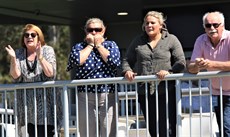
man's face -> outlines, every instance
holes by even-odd
[[[219,14],[214,13],[210,13],[207,17],[205,21],[205,31],[210,38],[210,39],[215,40],[220,40],[220,39],[222,35],[223,29],[224,31],[224,25],[222,21],[221,23],[221,19],[219,15]]]

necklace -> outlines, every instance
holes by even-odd
[[[27,48],[26,50],[26,59],[27,71],[28,69],[29,73],[34,72],[35,68],[36,70],[37,62],[37,56],[35,56],[35,58],[34,62],[32,66],[31,67],[27,58],[28,57],[27,52]]]

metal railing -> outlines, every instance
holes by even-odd
[[[115,84],[116,112],[116,131],[118,137],[122,137],[122,135],[126,137],[131,136],[149,136],[148,129],[149,129],[148,122],[148,114],[146,117],[146,123],[138,103],[137,83],[141,82],[146,84],[150,82],[160,82],[155,75],[150,75],[148,76],[136,76],[135,80],[131,83],[122,77],[97,79],[78,80],[60,81],[52,81],[33,83],[9,84],[0,84],[0,91],[2,106],[0,113],[1,114],[2,136],[9,136],[8,130],[12,130],[12,127],[8,127],[10,123],[14,127],[13,134],[17,137],[19,130],[17,126],[18,122],[17,101],[17,90],[21,89],[25,91],[25,95],[27,89],[34,89],[34,91],[39,88],[54,88],[54,96],[56,96],[55,91],[62,91],[63,117],[63,122],[62,127],[60,130],[56,122],[54,124],[56,137],[63,135],[64,137],[75,136],[79,136],[78,103],[78,92],[76,92],[76,87],[83,85]],[[211,94],[213,90],[209,90],[211,86],[207,87],[202,87],[198,84],[196,88],[192,87],[190,83],[187,88],[181,88],[181,82],[186,81],[189,83],[194,80],[198,80],[200,84],[201,79],[202,80],[209,80],[214,77],[222,78],[223,77],[230,76],[230,72],[224,72],[214,71],[212,72],[202,72],[195,75],[186,73],[172,74],[169,75],[163,80],[167,82],[172,80],[176,82],[175,87],[176,87],[177,121],[177,137],[182,137],[186,134],[187,137],[194,135],[194,130],[192,129],[194,126],[199,127],[199,131],[198,135],[202,137],[204,136],[204,126],[208,125],[208,133],[210,137],[214,136],[216,131],[213,125],[215,121],[212,108],[212,103],[210,103],[210,113],[202,113],[202,107],[200,107],[200,113],[192,113],[192,96],[199,96],[202,103],[202,96],[207,95],[210,97],[210,102],[212,102]],[[182,105],[181,98],[188,95],[190,104],[189,113],[182,113]],[[184,133],[181,129],[186,125],[181,125],[185,119],[188,119],[188,132]],[[199,125],[193,122],[194,118],[198,120]],[[54,112],[54,119],[57,120],[57,113]],[[202,124],[204,120],[208,121],[208,123]],[[56,104],[55,102],[54,107],[54,111],[56,111]],[[170,112],[166,112],[165,116],[168,116]],[[25,125],[25,133],[27,130],[27,125]],[[24,121],[27,122],[26,116]],[[166,109],[168,109],[168,105],[166,105]],[[36,115],[36,110],[33,114]],[[47,126],[46,121],[44,126]],[[43,117],[46,117],[45,113]],[[157,125],[156,128],[160,128]]]

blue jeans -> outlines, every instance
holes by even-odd
[[[230,137],[230,96],[223,96],[223,127],[224,137]],[[221,132],[221,126],[222,122],[221,124],[220,108],[220,96],[218,96],[218,99],[217,106],[214,107],[217,118],[217,124],[218,122],[220,137],[222,133]]]

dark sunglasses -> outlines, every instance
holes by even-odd
[[[37,33],[24,33],[24,37],[27,38],[29,38],[30,35],[33,39],[34,38],[37,36]]]
[[[97,32],[101,32],[102,30],[102,28],[87,28],[86,31],[89,32],[93,32],[93,31]]]
[[[218,28],[219,27],[221,23],[215,23],[211,24],[205,24],[206,29],[207,28],[211,28],[213,25],[214,28]]]

